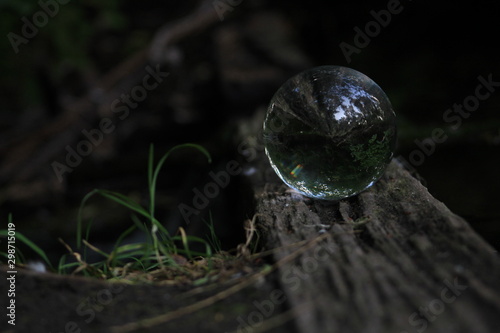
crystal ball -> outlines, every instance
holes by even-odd
[[[349,68],[338,66],[322,66],[307,70],[291,78],[280,87],[273,97],[268,108],[263,127],[263,137],[266,153],[273,168],[279,177],[290,187],[308,197],[327,200],[338,200],[358,194],[373,185],[383,174],[393,155],[396,143],[396,117],[388,97],[376,83],[364,74]]]

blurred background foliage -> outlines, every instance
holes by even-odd
[[[119,1],[82,1],[59,6],[59,12],[63,11],[64,15],[55,15],[46,26],[40,27],[37,35],[27,44],[21,44],[19,54],[13,53],[11,43],[1,43],[1,52],[6,58],[2,63],[2,86],[6,95],[11,97],[6,99],[7,107],[4,112],[13,112],[39,106],[44,104],[44,95],[39,76],[35,75],[42,71],[49,74],[50,78],[42,79],[54,82],[62,82],[71,71],[85,72],[97,68],[103,65],[96,62],[98,59],[91,57],[92,44],[101,33],[124,33],[127,23],[127,19],[119,10]],[[0,9],[3,17],[0,24],[2,36],[6,36],[10,31],[22,36],[21,30],[22,24],[21,17],[25,17],[32,21],[33,14],[41,10],[37,1],[20,1],[6,0],[0,2]],[[21,66],[11,66],[17,63]],[[125,47],[133,47],[131,44]]]
[[[365,73],[380,85],[390,98],[398,116],[399,132],[398,154],[406,159],[417,147],[414,141],[429,138],[434,128],[443,128],[450,139],[436,146],[436,151],[415,171],[423,178],[431,193],[469,221],[494,247],[500,247],[500,214],[497,207],[498,203],[500,152],[500,88],[454,131],[442,118],[445,111],[474,92],[480,75],[500,82],[500,68],[496,41],[500,28],[494,14],[500,11],[496,1],[477,1],[473,3],[439,3],[428,1],[400,1],[404,11],[391,17],[392,22],[347,62],[339,47],[341,41],[354,45],[354,26],[363,29],[373,18],[371,11],[386,9],[388,1],[333,2],[317,0],[306,2],[296,0],[244,1],[212,26],[185,38],[172,47],[170,56],[177,60],[167,70],[172,74],[160,88],[154,91],[110,137],[122,138],[106,159],[100,161],[95,153],[69,176],[61,194],[28,200],[2,199],[0,213],[4,222],[9,211],[28,236],[49,243],[61,235],[69,236],[74,231],[75,209],[83,196],[95,187],[127,191],[130,195],[142,197],[147,148],[151,142],[166,150],[176,144],[189,141],[201,142],[214,156],[214,164],[209,166],[192,156],[180,156],[172,161],[171,170],[160,179],[162,193],[159,197],[165,223],[181,224],[176,208],[179,202],[189,202],[192,198],[192,188],[206,184],[208,171],[221,169],[235,155],[234,146],[235,121],[265,107],[273,93],[285,79],[310,66],[330,64],[348,66]],[[38,1],[0,0],[1,72],[0,149],[14,137],[21,137],[52,121],[63,112],[64,106],[89,93],[99,78],[136,52],[149,46],[159,28],[184,18],[195,10],[198,1],[108,1],[86,0],[59,5],[59,11],[16,55],[6,36],[10,31],[21,35],[22,17],[30,19],[40,8]],[[248,211],[242,208],[249,199],[240,191],[239,180],[235,180],[209,208],[218,222],[217,227],[223,239],[233,239],[235,225],[239,228]],[[126,217],[106,203],[91,207],[90,211],[104,226],[100,238],[104,240],[114,233],[108,226],[120,226]],[[248,79],[249,75],[242,75],[240,80],[229,81],[240,74],[232,66],[236,61],[242,70],[264,69],[276,74],[268,80]],[[287,43],[275,36],[283,30]],[[225,75],[228,67],[232,75]]]

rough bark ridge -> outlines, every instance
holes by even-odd
[[[297,249],[292,244],[321,237],[325,238],[306,251],[291,264],[280,266],[280,287],[286,294],[290,307],[297,307],[295,321],[299,332],[465,332],[498,332],[500,305],[498,282],[500,274],[500,262],[496,251],[473,231],[464,219],[454,214],[442,203],[432,197],[424,186],[414,178],[395,160],[391,163],[382,179],[371,188],[355,197],[337,202],[330,202],[307,199],[290,190],[275,176],[261,150],[253,165],[258,172],[251,180],[256,202],[257,226],[266,248],[282,248],[274,254],[274,260],[281,260]]]

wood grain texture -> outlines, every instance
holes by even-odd
[[[500,294],[498,285],[500,274],[500,262],[497,252],[473,231],[466,221],[453,213],[442,203],[433,197],[422,184],[408,173],[397,160],[393,160],[383,177],[371,188],[355,197],[335,202],[308,199],[292,191],[275,176],[260,146],[246,146],[257,153],[247,168],[258,170],[250,178],[256,204],[257,226],[265,248],[280,248],[274,255],[275,262],[285,258],[298,249],[293,244],[306,240],[323,239],[307,250],[291,264],[281,265],[278,279],[280,287],[285,293],[291,308],[301,307],[295,314],[295,322],[299,332],[496,332],[500,326]],[[258,124],[250,128],[247,123],[241,130],[243,137],[256,130]]]

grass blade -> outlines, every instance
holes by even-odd
[[[196,149],[204,154],[207,158],[209,163],[211,163],[211,157],[209,153],[206,149],[199,145],[190,143],[175,146],[168,151],[159,161],[153,172],[153,156],[154,150],[151,144],[150,150],[148,170],[148,180],[150,199],[150,207],[149,211],[152,221],[154,218],[155,200],[156,186],[159,173],[165,162],[172,152],[179,149],[190,148]]]
[[[34,243],[17,230],[15,234],[16,240],[20,241],[29,247],[43,259],[52,270],[54,268],[53,267],[45,252],[39,247]],[[7,237],[8,235],[8,230],[0,230],[0,236],[4,236]]]

